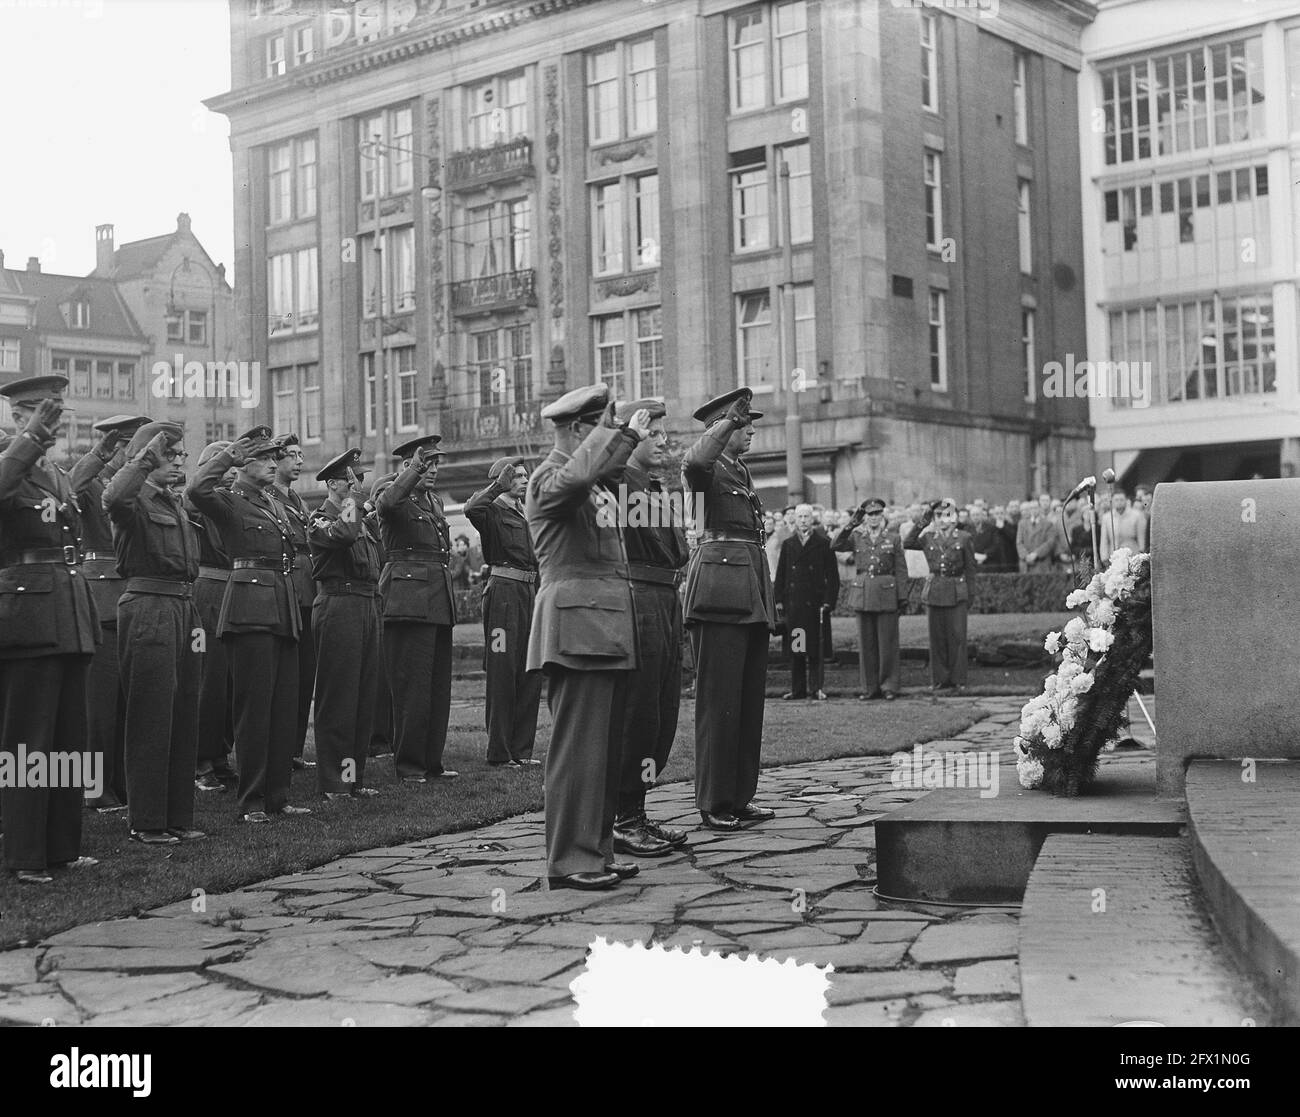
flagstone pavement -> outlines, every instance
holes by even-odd
[[[690,828],[690,846],[678,856],[641,863],[640,875],[607,892],[546,891],[542,815],[536,812],[470,831],[350,855],[313,870],[158,909],[140,918],[81,926],[29,948],[0,953],[0,1022],[66,1025],[572,1025],[570,983],[584,971],[587,947],[597,936],[833,965],[825,1019],[832,1025],[1021,1026],[1015,909],[957,907],[894,902],[874,896],[874,819],[923,792],[894,788],[888,756],[797,764],[763,771],[756,801],[775,807],[777,819],[734,835],[699,830],[690,784],[669,784],[651,792],[652,815]],[[1021,699],[975,699],[987,716],[963,733],[934,747],[1010,750]]]

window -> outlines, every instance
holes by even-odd
[[[922,14],[920,20],[922,95],[921,102],[924,109],[934,112],[938,111],[937,38],[937,19],[934,15]]]
[[[95,365],[93,386],[95,399],[106,399],[113,398],[114,392],[114,362],[106,360],[96,360]]]
[[[621,272],[623,268],[622,184],[618,182],[594,186],[593,190],[594,210],[593,222],[594,236],[594,274],[601,275]]]
[[[465,93],[467,146],[471,148],[484,148],[529,134],[527,76],[520,71],[467,87]]]
[[[732,171],[733,249],[737,252],[755,251],[768,248],[770,243],[768,213],[768,179],[766,161],[755,165],[740,167]],[[761,149],[757,154],[762,158],[766,158]]]
[[[1288,93],[1290,106],[1289,113],[1290,130],[1293,134],[1300,131],[1300,28],[1293,28],[1285,32],[1285,49]]]
[[[810,283],[793,285],[794,305],[795,352],[795,367],[804,370],[804,383],[811,383],[817,375],[816,328],[814,286]]]
[[[610,386],[612,396],[616,398],[630,398],[626,385],[627,362],[626,345],[626,324],[624,314],[599,317],[594,320],[596,361],[600,381]]]
[[[732,112],[743,112],[807,97],[808,85],[806,2],[798,1],[746,10],[728,17],[729,81]]]
[[[618,140],[627,136],[651,133],[657,129],[657,83],[654,42],[651,37],[624,43],[615,43],[587,53],[586,66],[589,144],[598,144]]]
[[[294,252],[272,255],[268,261],[269,276],[268,287],[268,331],[270,335],[314,328],[319,318],[318,284],[318,249],[313,247]]]
[[[413,311],[416,305],[414,243],[414,226],[408,225],[385,230],[381,242],[384,267],[383,278],[383,315]],[[376,266],[375,239],[373,235],[360,238],[364,308],[364,317],[374,317],[378,309],[378,273]]]
[[[532,231],[531,198],[523,197],[465,209],[463,224],[452,233],[453,244],[458,251],[457,279],[474,279],[529,269],[532,265]]]
[[[285,37],[283,33],[265,37],[265,78],[271,78],[284,75],[286,71],[285,48]]]
[[[183,342],[185,335],[185,319],[184,311],[166,316],[167,341]]]
[[[187,311],[187,322],[186,341],[193,345],[207,345],[207,311]]]
[[[323,416],[321,383],[319,365],[313,362],[299,365],[271,369],[272,401],[272,427],[278,434],[293,433],[298,435],[302,444],[315,444],[321,442]]]
[[[599,276],[658,266],[660,258],[658,174],[652,173],[592,186],[592,220],[593,274]]]
[[[133,363],[119,361],[116,365],[116,378],[115,393],[120,398],[130,399],[134,397],[134,375],[135,367]]]
[[[925,229],[927,248],[938,251],[943,236],[942,215],[942,206],[941,155],[937,152],[927,150],[924,154]]]
[[[770,293],[765,291],[737,296],[737,330],[738,378],[740,386],[747,386],[757,391],[769,391],[773,389],[776,357]]]
[[[1022,364],[1025,377],[1025,401],[1034,402],[1037,396],[1036,324],[1036,314],[1033,309],[1023,308],[1021,338]]]
[[[413,345],[393,349],[391,359],[396,370],[397,392],[395,403],[398,420],[397,428],[399,432],[410,432],[418,429],[419,411],[417,396],[418,388],[418,373],[416,367],[416,349]]]
[[[1022,274],[1029,275],[1033,274],[1033,255],[1030,190],[1031,185],[1028,179],[1019,179],[1018,184],[1018,231],[1020,270]]]
[[[85,398],[90,397],[90,381],[92,362],[86,359],[74,359],[72,363],[71,387],[72,395]],[[54,374],[68,376],[68,358],[53,358],[52,365]]]
[[[593,319],[593,336],[598,374],[601,381],[609,385],[613,394],[619,398],[662,398],[664,389],[663,364],[662,311],[660,307],[632,309],[625,313],[597,317]]]
[[[315,216],[317,207],[317,149],[315,136],[305,136],[271,146],[267,149],[268,169],[268,221],[274,224]]]
[[[932,389],[938,391],[947,391],[948,362],[946,324],[946,294],[941,291],[931,291],[929,295],[929,348],[930,380]]]
[[[19,339],[11,338],[0,338],[0,371],[20,371],[21,343]]]
[[[358,137],[360,164],[361,193],[364,200],[375,196],[377,186],[382,196],[409,191],[412,187],[413,133],[413,114],[410,106],[398,106],[360,119]]]
[[[787,211],[785,215],[785,227],[788,231],[790,244],[810,243],[813,238],[812,211],[812,187],[809,143],[805,141],[777,148],[778,157],[790,171],[787,180]]]
[[[69,325],[74,328],[88,329],[90,325],[90,305],[87,299],[81,297],[73,299],[69,307]]]
[[[512,414],[499,415],[491,421],[497,423],[496,433],[500,432],[502,423],[509,429],[520,429],[528,421],[522,406],[535,398],[533,367],[533,326],[527,322],[502,328],[475,332],[465,336],[466,362],[469,368],[469,394],[477,407],[505,407],[512,410]],[[490,433],[491,422],[481,416],[480,433]]]
[[[1027,57],[1024,52],[1016,51],[1014,55],[1013,99],[1015,142],[1021,145],[1029,145],[1028,129],[1027,82]]]
[[[375,353],[370,352],[361,354],[362,375],[365,385],[365,420],[366,434],[371,435],[376,435],[377,387],[375,368]]]
[[[294,66],[306,65],[315,59],[314,37],[314,28],[310,23],[294,30],[293,34],[294,50]]]

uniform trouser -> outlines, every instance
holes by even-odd
[[[859,611],[857,615],[860,685],[862,692],[869,696],[878,692],[896,693],[900,690],[899,679],[899,639],[900,621],[898,612],[871,612]]]
[[[298,643],[292,638],[263,633],[229,634],[222,637],[231,667],[235,749],[238,767],[238,813],[262,812],[277,813],[288,803],[296,727],[298,671]]]
[[[443,772],[442,758],[445,747],[450,708],[453,626],[391,621],[384,624],[384,653],[393,706],[393,737],[396,769],[399,776],[437,776]]]
[[[930,665],[932,684],[965,686],[967,674],[967,603],[963,602],[952,606],[927,606],[927,612],[930,646]]]
[[[90,754],[86,753],[87,678],[91,657],[89,653],[0,660],[0,750],[18,757],[20,744],[27,757],[60,753],[79,756],[78,768]],[[7,869],[38,871],[76,859],[80,853],[84,785],[91,782],[95,774],[57,766],[50,772],[48,760],[46,777],[38,787],[0,786],[0,812],[4,820],[4,858]],[[24,775],[33,770],[30,762],[24,766]],[[74,774],[83,778],[78,783],[68,777]]]
[[[313,606],[308,605],[300,607],[301,625],[299,643],[299,672],[297,722],[294,757],[299,758],[303,755],[306,734],[311,715],[317,660],[316,650],[312,636]]]
[[[384,649],[383,624],[381,619],[378,636],[379,652],[374,702],[374,720],[369,750],[370,757],[392,752],[393,712],[392,697],[387,678],[386,659]],[[382,619],[382,603],[377,599],[379,611]]]
[[[317,670],[315,681],[315,742],[318,789],[323,793],[343,793],[364,785],[364,772],[371,738],[379,672],[379,636],[380,620],[376,597],[340,594],[321,596],[313,611],[313,637]]]
[[[759,775],[769,634],[767,624],[727,624],[698,621],[691,629],[697,668],[695,719],[696,753],[696,804],[700,811],[723,813],[749,805],[756,790]]]
[[[91,661],[87,682],[88,706],[88,739],[90,751],[103,754],[104,790],[101,796],[87,802],[95,806],[117,806],[127,801],[124,750],[124,709],[117,642],[117,625],[115,621],[102,625],[102,640]]]
[[[532,584],[497,577],[490,580],[483,596],[484,637],[484,666],[486,674],[486,707],[485,718],[488,741],[487,760],[495,764],[527,758],[532,754],[544,677],[541,671],[527,672],[526,665],[536,587]]]
[[[680,707],[682,610],[675,586],[638,582],[632,583],[641,666],[630,674],[623,727],[623,746],[617,818],[628,818],[642,813],[648,788],[662,776],[676,733]]]
[[[126,711],[126,765],[130,827],[135,830],[189,829],[193,825],[198,721],[198,699],[204,654],[196,649],[194,632],[201,627],[193,601],[185,598],[127,592],[118,603],[118,643]]]
[[[201,577],[195,582],[194,599],[200,623],[204,627],[206,648],[203,656],[198,708],[197,769],[209,772],[215,767],[225,769],[233,737],[231,702],[230,669],[226,646],[217,636],[218,620],[226,582]]]
[[[545,770],[545,817],[548,876],[555,877],[587,872],[603,873],[613,858],[612,834],[619,783],[624,713],[629,671],[582,671],[551,665],[547,667],[548,701],[553,723]]]

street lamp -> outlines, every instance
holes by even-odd
[[[187,253],[172,270],[169,279],[169,290],[165,313],[169,341],[176,340],[184,347],[190,343],[185,330],[185,307],[178,305],[176,298],[176,275],[181,272],[190,273],[191,258]],[[216,332],[217,322],[216,306],[217,282],[206,266],[201,266],[200,271],[208,282],[210,298],[206,331],[206,344],[211,352],[211,361],[215,363],[217,350]],[[212,423],[216,427],[218,408],[218,395],[212,392]],[[177,326],[176,339],[172,338],[172,326]],[[183,377],[183,370],[176,370],[176,377]]]

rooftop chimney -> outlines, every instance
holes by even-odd
[[[177,231],[187,233],[191,231],[191,219],[188,213],[182,212],[177,215]]]
[[[5,267],[5,260],[4,251],[0,248],[0,270],[3,270]]]
[[[28,258],[26,269],[28,272],[35,273],[40,273],[41,267],[39,257],[35,256],[32,256]]]
[[[114,226],[110,224],[96,225],[96,273],[106,276],[112,273],[114,261]]]

